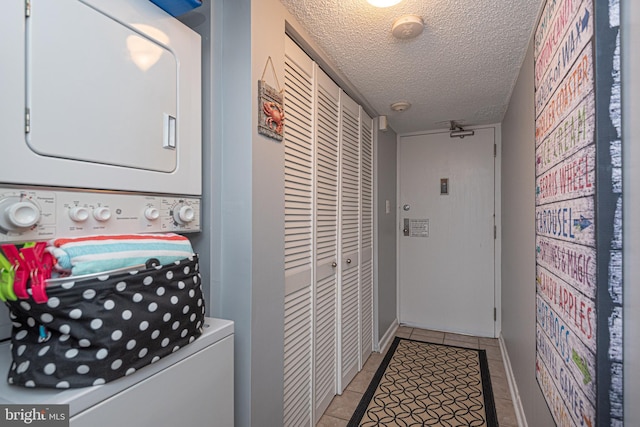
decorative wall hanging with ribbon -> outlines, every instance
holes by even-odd
[[[261,78],[258,82],[259,100],[259,113],[258,132],[271,138],[281,141],[283,140],[285,113],[284,115],[283,91],[280,87],[275,69],[271,58],[269,55]],[[268,64],[271,64],[271,68],[277,84],[277,89],[268,85],[264,79]]]

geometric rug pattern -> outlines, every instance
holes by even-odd
[[[396,337],[370,384],[348,425],[352,427],[359,426],[481,426],[494,427],[498,426],[486,355],[486,351],[424,342]]]

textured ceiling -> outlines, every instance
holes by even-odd
[[[451,119],[466,125],[477,125],[501,122],[521,66],[542,0],[404,0],[398,5],[386,8],[375,8],[363,0],[280,0],[324,51],[334,64],[366,99],[379,115],[387,115],[389,124],[398,133],[445,128]],[[424,32],[416,38],[408,40],[395,39],[390,33],[394,20],[405,14],[421,15],[425,23]],[[410,109],[401,113],[391,111],[390,104],[404,99],[413,105]]]

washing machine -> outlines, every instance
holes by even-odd
[[[0,404],[16,404],[28,410],[31,405],[69,405],[69,424],[74,427],[94,427],[133,426],[138,427],[189,426],[233,427],[233,360],[234,330],[232,321],[210,318],[205,318],[204,332],[197,340],[160,360],[137,371],[133,374],[102,385],[75,389],[32,389],[8,385],[6,381],[0,381]],[[0,343],[0,369],[7,369],[11,362],[9,342]]]

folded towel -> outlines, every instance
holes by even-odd
[[[73,275],[79,275],[96,273],[143,264],[150,258],[158,259],[161,264],[169,264],[193,255],[193,249],[187,237],[171,233],[167,234],[99,235],[75,238],[62,238],[51,241],[47,249],[57,260],[55,268],[59,271],[69,272]]]

